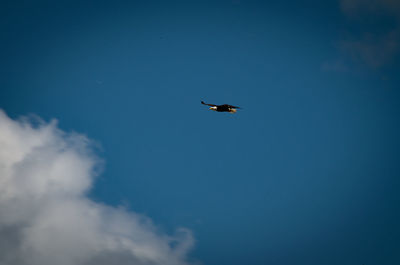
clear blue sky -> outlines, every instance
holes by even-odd
[[[191,256],[206,265],[361,264],[400,264],[400,197],[399,193],[400,147],[399,101],[400,97],[399,14],[397,7],[356,7],[349,10],[345,5],[356,1],[323,1],[129,1],[26,1],[3,1],[0,7],[0,107],[12,117],[33,113],[47,120],[55,117],[63,130],[83,133],[100,144],[99,154],[105,162],[103,173],[98,178],[90,195],[94,200],[113,205],[124,205],[151,218],[167,232],[181,226],[191,228],[197,241]],[[234,115],[210,111],[200,104],[201,100],[216,104],[225,103],[244,107]]]

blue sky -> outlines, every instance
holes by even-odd
[[[400,264],[399,194],[399,84],[400,6],[393,1],[371,2],[330,0],[319,3],[312,1],[136,1],[56,2],[44,1],[26,2],[4,1],[0,9],[1,45],[0,106],[12,119],[32,113],[48,121],[55,117],[63,131],[83,133],[99,144],[97,152],[104,162],[103,172],[97,178],[89,196],[95,201],[114,206],[121,205],[149,217],[167,233],[180,226],[192,230],[196,243],[190,257],[207,265],[264,264]],[[212,112],[200,104],[201,100],[216,104],[226,103],[244,107],[234,115]]]

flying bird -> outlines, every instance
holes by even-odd
[[[201,104],[206,105],[211,107],[208,109],[213,110],[219,112],[225,112],[236,113],[237,109],[240,109],[240,107],[230,105],[226,104],[221,105],[209,104],[204,103],[206,102],[201,101]]]

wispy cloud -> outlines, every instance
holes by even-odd
[[[0,109],[0,265],[101,265],[124,264],[147,265],[181,265],[188,264],[187,259],[188,252],[194,244],[190,230],[179,228],[174,236],[161,233],[148,218],[121,208],[112,207],[92,201],[85,195],[92,185],[96,167],[100,162],[91,151],[89,140],[82,135],[64,132],[57,128],[57,121],[46,123],[36,119],[34,123],[29,119],[12,120]]]
[[[379,12],[386,12],[389,14],[396,15],[396,16],[400,15],[400,2],[397,0],[340,0],[340,5],[343,12],[350,16],[357,16],[361,14],[359,13],[366,12],[370,12],[374,13]]]
[[[340,0],[341,11],[354,23],[358,25],[361,30],[358,34],[349,33],[347,38],[345,38],[338,43],[341,50],[355,61],[366,65],[375,69],[379,68],[390,62],[398,54],[400,47],[400,1],[396,0]],[[390,25],[380,26],[382,18],[391,19]]]
[[[381,67],[392,60],[394,56],[398,53],[400,37],[398,28],[389,32],[383,34],[379,34],[368,32],[363,33],[363,34],[355,39],[349,40],[344,40],[340,42],[339,47],[355,61],[359,63],[365,64],[375,69]]]

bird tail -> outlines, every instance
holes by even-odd
[[[229,112],[232,113],[236,113],[237,111],[238,110],[231,108],[233,109],[229,109]]]

